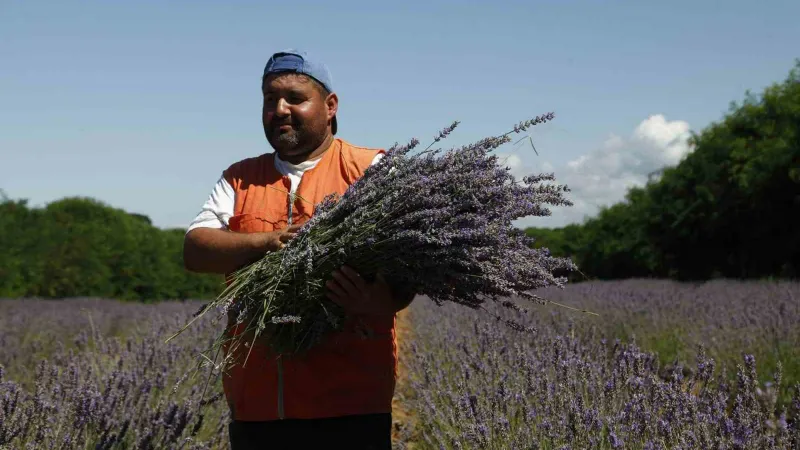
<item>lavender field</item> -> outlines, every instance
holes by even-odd
[[[401,428],[397,448],[646,449],[681,448],[747,449],[800,448],[798,381],[800,374],[800,283],[784,283],[719,281],[694,285],[665,281],[630,280],[618,282],[588,282],[537,292],[550,300],[599,313],[599,318],[555,306],[529,306],[526,315],[499,308],[494,312],[538,330],[532,334],[515,331],[484,314],[452,306],[439,307],[419,297],[410,308],[410,332],[401,343],[403,374],[398,396],[412,417]],[[0,299],[0,448],[106,449],[227,448],[227,412],[219,381],[212,382],[201,404],[205,377],[190,378],[200,351],[208,347],[221,324],[205,319],[168,344],[163,343],[198,307],[200,302],[166,302],[152,305],[85,299],[58,301]]]
[[[418,412],[416,432],[422,448],[563,449],[800,449],[798,366],[800,362],[800,284],[717,281],[695,286],[666,281],[629,280],[620,282],[595,282],[573,285],[562,291],[553,289],[538,292],[548,299],[602,314],[594,317],[550,306],[532,308],[529,313],[512,318],[539,330],[534,335],[521,333],[470,311],[449,306],[440,311],[430,302],[416,302],[410,314],[415,337],[406,356],[410,374],[411,409]],[[658,360],[665,359],[679,364],[663,364]]]
[[[206,320],[169,343],[163,342],[201,306],[199,302],[167,302],[151,305],[103,300],[0,300],[0,448],[21,449],[181,449],[226,448],[228,409],[221,395],[221,382],[213,383],[200,404],[206,377],[191,378],[199,352],[209,345],[218,324]]]

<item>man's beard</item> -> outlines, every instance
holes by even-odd
[[[286,133],[280,134],[277,138],[277,143],[280,147],[288,150],[292,150],[296,148],[300,142],[300,138],[297,132],[292,133]]]
[[[270,143],[279,153],[284,152],[295,152],[301,145],[301,134],[299,130],[293,129],[292,132],[286,133],[281,133],[279,131],[268,139]]]
[[[288,132],[283,133],[278,129],[274,129],[274,132],[268,135],[268,141],[279,154],[297,156],[304,154],[310,153],[316,149],[324,140],[325,134],[325,129],[318,130],[308,124],[305,126],[296,125],[292,125],[292,130]]]

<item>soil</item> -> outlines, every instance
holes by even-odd
[[[415,418],[413,412],[409,407],[412,391],[408,382],[408,376],[406,364],[407,356],[411,350],[409,344],[412,337],[412,331],[410,323],[410,309],[406,308],[398,313],[396,327],[398,346],[398,376],[393,403],[393,422],[392,439],[394,449],[413,449],[411,442],[415,440]]]

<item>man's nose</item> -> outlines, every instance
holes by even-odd
[[[277,102],[275,111],[277,116],[285,116],[289,115],[289,111],[288,104],[283,98],[279,98]]]

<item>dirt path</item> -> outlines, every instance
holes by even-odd
[[[411,350],[409,344],[412,337],[411,332],[409,307],[397,314],[397,318],[398,362],[398,380],[393,401],[393,427],[392,438],[395,449],[411,449],[415,447],[407,443],[414,437],[414,412],[409,409],[407,400],[412,393],[407,379],[406,366],[407,356]]]

